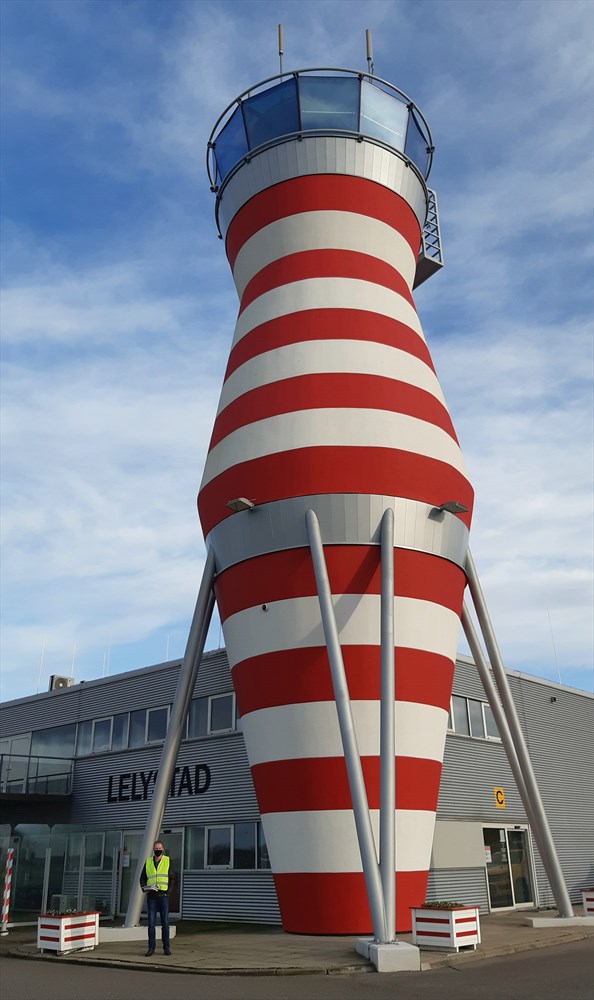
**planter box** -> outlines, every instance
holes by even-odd
[[[421,908],[412,908],[412,943],[421,948],[442,948],[458,952],[460,948],[475,948],[481,941],[480,933],[479,908],[466,906],[453,909]]]
[[[99,924],[99,912],[86,912],[86,913],[53,915],[43,914],[38,917],[38,925],[37,948],[42,951],[48,950],[55,951],[59,954],[80,950],[91,950],[98,944]]]
[[[594,888],[581,890],[582,896],[584,915],[587,916],[594,916]]]

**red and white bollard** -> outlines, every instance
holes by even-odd
[[[14,860],[14,848],[9,848],[7,852],[4,885],[2,905],[1,923],[0,936],[8,935],[8,928],[7,930],[11,890],[13,864]]]

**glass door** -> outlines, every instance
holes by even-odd
[[[529,868],[528,830],[507,830],[510,864],[512,876],[512,885],[516,906],[534,903]]]
[[[533,901],[530,873],[528,837],[527,828],[511,829],[504,827],[484,827],[483,832],[490,903],[491,909],[510,909],[517,906],[530,905]]]
[[[125,831],[123,837],[123,846],[120,864],[121,875],[120,886],[120,902],[119,911],[123,916],[126,912],[129,903],[132,881],[136,876],[136,869],[143,837],[143,833]],[[170,857],[172,870],[175,874],[169,896],[169,912],[172,917],[181,917],[181,886],[183,855],[183,830],[173,830],[163,835],[162,840],[166,853]],[[143,898],[143,911],[146,911],[146,900]]]

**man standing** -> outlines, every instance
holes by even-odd
[[[171,955],[168,917],[169,911],[168,892],[173,874],[170,865],[170,858],[164,854],[164,849],[161,841],[156,841],[153,850],[153,855],[146,860],[140,879],[140,884],[147,897],[148,931],[148,949],[145,956],[149,957],[154,954],[156,942],[156,916],[158,911],[160,916],[163,950],[165,955]]]

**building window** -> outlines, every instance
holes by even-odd
[[[467,700],[461,696],[452,695],[452,711],[454,727],[454,732],[470,735],[467,707]]]
[[[86,833],[84,842],[85,844],[85,870],[101,870],[103,866],[105,833]]]
[[[95,719],[93,729],[93,740],[92,749],[93,753],[101,752],[109,750],[111,746],[112,717],[96,720]]]
[[[271,869],[267,846],[265,841],[262,823],[258,822],[256,825],[257,829],[257,869]]]
[[[130,713],[128,747],[133,748],[144,746],[146,737],[146,709],[134,711]]]
[[[166,736],[169,714],[169,706],[160,707],[147,710],[147,721],[146,742],[149,743],[164,741]]]
[[[451,699],[450,711],[448,715],[448,730],[457,733],[481,739],[487,739],[500,741],[500,737],[491,708],[487,703],[474,699],[453,695]]]
[[[185,868],[191,870],[204,870],[204,855],[205,833],[204,827],[186,827],[184,842],[185,848]]]
[[[473,737],[484,738],[485,734],[483,715],[481,702],[472,699],[468,699],[468,708],[470,720],[470,732]]]
[[[220,827],[206,827],[206,868],[223,868],[230,869],[232,866],[231,862],[232,852],[232,826],[222,826]]]
[[[128,743],[129,713],[124,713],[114,716],[113,721],[111,750],[119,750],[126,749]]]
[[[224,869],[247,870],[270,870],[270,862],[261,822],[250,821],[227,826],[207,827],[187,827],[185,833],[185,865],[185,870]]]
[[[233,692],[194,699],[190,705],[186,733],[186,738],[200,738],[208,735],[225,732],[232,732],[236,730],[235,709],[235,696]]]
[[[76,756],[82,756],[87,755],[91,752],[92,742],[92,736],[93,724],[92,719],[78,723],[78,729],[76,747]]]
[[[214,696],[210,697],[209,733],[221,732],[225,732],[234,730],[234,709],[235,695],[233,693]]]
[[[482,703],[484,718],[485,729],[487,738],[492,739],[499,740],[501,739],[493,713],[489,705],[485,703]]]
[[[233,867],[236,869],[251,870],[256,867],[256,831],[254,822],[242,823],[235,824],[234,831],[234,844]]]
[[[36,731],[31,736],[31,756],[53,757],[60,758],[71,758],[74,754],[76,734],[76,723]]]

